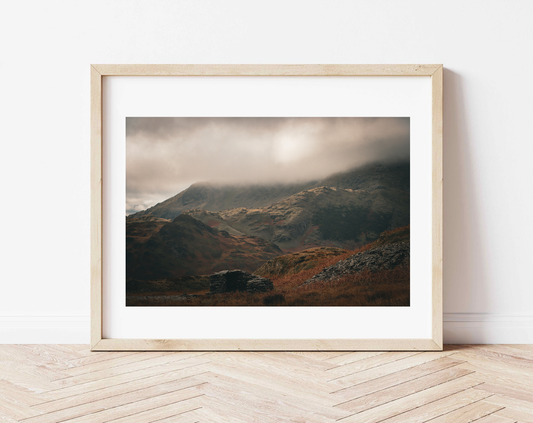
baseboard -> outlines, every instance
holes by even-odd
[[[444,342],[447,344],[529,344],[533,343],[533,315],[518,315],[471,313],[445,313],[443,317],[443,324]]]
[[[533,315],[515,315],[468,313],[445,313],[443,326],[444,334],[444,343],[449,344],[533,344]],[[11,344],[88,344],[90,336],[90,321],[88,316],[79,315],[49,316],[13,316],[0,316],[0,343]]]
[[[90,344],[90,321],[89,316],[78,315],[46,316],[41,316],[5,315],[0,317],[0,344]]]

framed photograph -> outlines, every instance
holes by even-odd
[[[91,155],[92,159],[91,268],[91,350],[442,350],[442,65],[91,65]]]

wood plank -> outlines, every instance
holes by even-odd
[[[327,398],[323,401],[319,402],[308,399],[296,393],[292,394],[281,393],[268,389],[260,384],[248,382],[217,374],[211,373],[203,376],[202,380],[209,382],[198,389],[209,396],[213,396],[222,400],[227,399],[231,399],[232,404],[240,404],[239,407],[246,407],[245,399],[247,397],[248,407],[252,406],[253,410],[271,415],[278,407],[282,412],[280,416],[290,420],[300,416],[310,415],[306,417],[309,421],[321,421],[325,418],[336,420],[347,415],[348,413],[332,408]],[[311,413],[316,416],[310,416]]]
[[[381,406],[366,410],[360,413],[354,414],[340,421],[344,423],[352,422],[365,423],[376,423],[423,406],[447,396],[453,395],[471,388],[477,385],[478,381],[472,381],[469,376],[465,376],[439,385],[425,390],[387,403]]]
[[[529,370],[533,370],[533,359],[531,359],[503,354],[499,352],[490,350],[485,348],[476,348],[476,350],[472,350],[458,353],[457,355],[462,356],[467,356],[482,360],[489,360],[494,363],[502,364],[506,366],[513,366],[522,367]]]
[[[202,397],[203,401],[202,408],[194,412],[201,416],[201,422],[232,423],[267,423],[280,422],[279,417],[275,415],[269,416],[258,413],[250,408],[239,408],[234,406],[231,402],[222,400],[215,397],[209,397],[206,396]],[[304,420],[297,419],[296,421],[300,421],[303,423]]]
[[[532,415],[526,412],[519,410],[511,408],[505,408],[495,413],[495,415],[501,416],[518,423],[532,423],[533,419]]]
[[[184,414],[197,410],[201,408],[201,397],[196,397],[194,398],[169,404],[152,409],[149,409],[113,420],[105,420],[115,423],[144,423],[148,421],[154,422],[171,417],[173,422],[181,422]]]
[[[147,353],[147,355],[142,355],[143,359],[118,366],[112,366],[74,376],[62,379],[56,380],[53,383],[56,388],[61,388],[73,386],[96,380],[99,380],[143,369],[148,369],[150,368],[182,361],[195,357],[200,357],[206,355],[205,353],[167,354],[160,355],[160,356]]]
[[[35,392],[33,392],[20,386],[18,386],[7,380],[0,380],[0,396],[7,398],[9,398],[29,406],[32,406],[40,402],[38,398],[35,394]]]
[[[188,403],[188,400],[194,399],[204,395],[194,387],[191,387],[168,393],[151,397],[146,399],[126,404],[108,408],[102,411],[68,420],[71,423],[102,423],[110,421],[119,422],[141,422],[149,416],[153,418],[156,409],[175,404],[181,410],[183,405],[183,411],[190,410],[199,407],[199,403]],[[167,417],[173,414],[169,414],[163,417]],[[33,423],[39,422],[37,419]]]
[[[387,388],[396,386],[402,383],[422,377],[439,371],[448,368],[462,364],[463,362],[444,357],[440,359],[435,360],[397,372],[392,373],[363,383],[333,392],[332,395],[341,402],[350,400],[364,396]]]
[[[515,345],[477,345],[468,351],[476,353],[480,350],[484,350],[489,351],[500,354],[504,357],[509,357],[520,358],[526,360],[533,361],[533,349],[524,349],[519,346]]]
[[[531,386],[531,376],[523,373],[520,368],[512,366],[505,367],[496,365],[492,366],[486,363],[481,363],[473,359],[469,359],[468,357],[463,357],[464,363],[460,365],[463,368],[476,371],[475,372],[479,375],[487,379],[484,380],[500,380],[515,381],[515,383],[526,386]]]
[[[333,381],[350,376],[361,371],[373,368],[409,357],[418,354],[413,352],[389,352],[374,356],[344,365],[329,369],[328,372],[332,378],[327,381]]]
[[[108,398],[113,398],[120,395],[153,387],[157,385],[179,380],[185,383],[191,383],[191,387],[195,383],[191,381],[204,380],[197,378],[206,373],[199,365],[185,370],[177,370],[133,380],[129,382],[109,386],[104,388],[46,402],[38,404],[34,408],[42,412],[52,412],[81,405]]]
[[[339,389],[353,386],[375,379],[382,377],[391,373],[397,372],[423,364],[439,358],[440,354],[438,353],[418,353],[418,354],[389,363],[384,365],[359,372],[341,379],[334,380],[330,383],[339,387]]]
[[[452,367],[441,371],[394,386],[388,388],[356,399],[339,404],[338,407],[344,410],[347,410],[354,413],[361,412],[367,409],[373,408],[397,399],[402,398],[441,384],[467,375],[472,372],[462,369],[456,367]],[[491,395],[486,393],[485,397]]]
[[[35,410],[34,410],[27,404],[11,397],[5,396],[7,395],[0,394],[0,414],[7,416],[14,419],[19,420],[33,416],[40,414]]]
[[[38,416],[22,420],[27,423],[51,423],[68,420],[85,416],[121,406],[123,406],[151,398],[173,393],[179,395],[181,391],[206,383],[192,378],[187,378],[158,384],[144,389],[140,389],[126,393],[89,402],[76,406],[57,410]]]
[[[499,395],[495,395],[486,400],[486,401],[496,406],[504,407],[505,408],[497,412],[497,414],[511,419],[515,419],[524,422],[533,422],[533,398],[529,401],[524,401]]]
[[[289,351],[285,350],[286,353],[300,357],[304,357],[311,358],[315,360],[323,360],[332,359],[340,355],[343,355],[344,351]],[[269,353],[274,351],[268,351]]]
[[[354,362],[378,355],[384,354],[384,352],[380,352],[372,351],[368,352],[360,351],[350,352],[334,357],[329,358],[324,361],[327,363],[332,364],[331,368],[333,368]]]
[[[69,361],[73,366],[72,368],[100,362],[127,356],[139,354],[139,352],[125,351],[127,352],[99,352],[97,355],[89,350],[89,354],[82,357],[71,358]]]
[[[54,377],[60,377],[63,375],[62,371],[69,365],[65,362],[61,362],[61,360],[54,356],[44,349],[31,348],[22,348],[25,346],[15,345],[6,345],[1,351],[1,364],[4,366],[12,366],[21,371],[27,371],[31,374],[37,373],[46,379],[50,379]],[[36,368],[35,363],[39,363]]]
[[[0,374],[2,379],[10,381],[14,385],[21,387],[33,392],[40,393],[45,392],[52,389],[52,384],[45,374],[41,371],[35,363],[33,366],[28,362],[22,369],[20,366],[15,366],[9,363],[0,362]]]
[[[533,344],[506,344],[506,346],[511,348],[518,349],[528,352],[532,354],[533,354]]]
[[[162,419],[152,420],[151,419],[150,423],[173,423],[177,422],[182,423],[200,423],[202,416],[197,412],[203,408],[199,407],[192,410],[188,410],[182,413],[173,415],[168,417],[163,417]]]
[[[494,394],[528,402],[533,402],[533,387],[529,387],[527,388],[521,385],[514,384],[510,386],[488,382],[486,382],[475,388]],[[487,380],[487,378],[477,375],[476,379],[480,381]]]
[[[287,367],[297,367],[303,370],[316,373],[316,371],[328,370],[331,366],[318,356],[310,357],[303,355],[298,355],[287,352],[253,352],[258,359],[267,360],[273,363],[277,363],[282,366]]]
[[[480,423],[517,423],[517,421],[513,419],[510,419],[500,416],[496,413],[495,414],[491,414],[480,419],[475,422]]]
[[[0,356],[5,360],[25,365],[26,365],[30,359],[32,362],[39,363],[40,368],[47,370],[52,374],[56,372],[59,374],[67,368],[72,366],[69,361],[69,358],[72,357],[72,351],[69,351],[54,345],[5,345],[0,351]]]
[[[47,392],[45,397],[51,400],[55,400],[69,397],[106,388],[110,386],[118,385],[159,374],[180,370],[183,377],[197,374],[198,370],[196,367],[209,363],[208,359],[203,359],[200,357],[187,360],[183,360],[158,366],[122,374],[102,379],[87,382],[80,385],[66,387]]]
[[[443,398],[442,398],[420,407],[386,420],[387,423],[401,423],[405,422],[414,423],[421,423],[429,421],[448,414],[457,410],[475,403],[488,397],[492,394],[477,391],[473,389],[468,389]]]
[[[462,422],[466,423],[478,420],[483,417],[499,411],[502,407],[497,406],[481,401],[480,401],[461,408],[432,420],[432,423],[451,423]]]
[[[311,384],[311,386],[324,391],[329,391],[330,387],[326,381],[327,377],[325,373],[321,373],[321,378],[316,377],[317,373],[307,366],[302,366],[288,365],[286,361],[277,359],[275,357],[259,356],[255,353],[251,352],[240,352],[239,354],[229,353],[217,353],[210,355],[210,359],[215,367],[222,364],[243,370],[271,377],[275,374],[275,377],[293,383],[298,380]],[[308,380],[311,374],[315,375],[314,380]]]
[[[151,358],[163,356],[172,353],[166,352],[147,352],[145,353],[131,353],[121,356],[115,357],[111,356],[109,359],[92,363],[88,363],[81,365],[77,365],[74,367],[67,369],[63,372],[68,377],[76,376],[97,371],[106,370],[110,368],[141,361]]]
[[[253,383],[259,378],[265,388],[274,390],[288,394],[299,393],[317,401],[323,401],[329,390],[329,386],[325,383],[321,383],[306,377],[295,378],[289,373],[275,372],[275,369],[261,369],[245,363],[226,363],[222,361],[213,361],[204,367],[215,373],[240,379],[244,382],[249,382]]]
[[[0,413],[0,423],[19,423],[18,421],[12,418],[11,417],[4,414]]]

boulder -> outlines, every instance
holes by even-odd
[[[209,276],[210,286],[210,294],[233,292],[237,291],[250,293],[263,292],[267,292],[273,289],[273,282],[268,279],[245,272],[241,270],[225,270]]]

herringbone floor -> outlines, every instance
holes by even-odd
[[[154,352],[91,353],[86,345],[1,345],[0,350],[0,422],[216,422],[404,422],[467,422],[492,423],[533,422],[533,346],[448,346],[443,353],[409,352],[317,352],[313,353],[293,352],[178,353]]]

